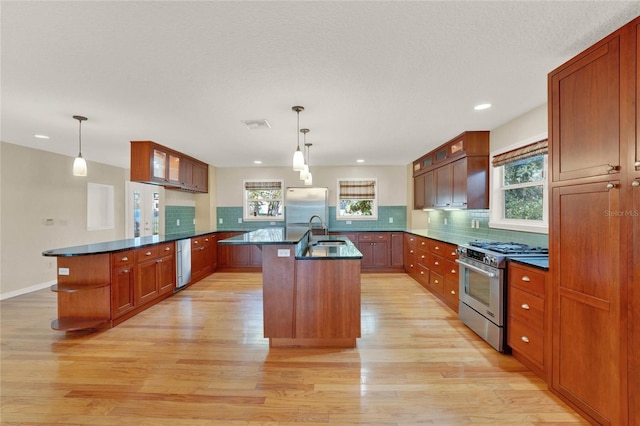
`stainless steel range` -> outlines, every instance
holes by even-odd
[[[460,258],[455,261],[460,265],[459,276],[460,289],[459,318],[470,328],[501,353],[506,350],[506,261],[511,256],[523,257],[530,256],[548,256],[548,249],[515,243],[489,242],[472,242],[468,244],[459,245],[457,249]]]

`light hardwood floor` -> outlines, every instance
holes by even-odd
[[[56,296],[48,289],[2,301],[1,348],[1,424],[6,425],[64,424],[83,425],[167,425],[254,424],[287,425],[296,423],[390,425],[419,424],[455,425],[474,424],[515,425],[588,424],[547,390],[547,386],[512,357],[499,354],[458,321],[458,316],[405,274],[363,274],[362,279],[362,335],[355,349],[269,349],[267,340],[262,337],[261,275],[248,273],[217,273],[112,329],[93,333],[82,332],[64,333],[51,330],[48,323],[56,317]]]

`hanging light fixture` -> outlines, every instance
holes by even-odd
[[[81,129],[82,121],[86,121],[87,119],[86,117],[74,115],[73,118],[79,121],[79,154],[75,159],[73,165],[73,176],[87,176],[87,165],[85,160],[82,156],[81,151]]]
[[[300,148],[300,143],[299,139],[300,129],[299,117],[300,111],[304,111],[304,107],[300,106],[293,106],[292,109],[297,112],[297,149],[293,157],[293,171],[300,171],[304,169],[304,155]]]
[[[308,186],[311,185],[312,185],[312,175],[310,171],[309,170],[306,177],[304,180],[304,184]],[[306,143],[305,141],[305,145],[307,152],[307,163],[309,163],[310,146],[312,146],[312,144],[310,143]]]
[[[300,180],[304,180],[307,179],[309,173],[308,160],[305,160],[304,168],[300,172]],[[304,139],[305,153],[308,148],[306,141],[306,134],[311,130],[304,128],[306,129],[300,129],[300,132],[304,134]]]

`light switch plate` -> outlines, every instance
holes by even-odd
[[[290,249],[278,249],[277,256],[280,257],[290,257]]]
[[[68,276],[70,273],[69,268],[58,268],[58,275],[63,275]]]

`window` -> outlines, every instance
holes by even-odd
[[[338,199],[336,211],[337,220],[377,220],[378,216],[377,189],[377,179],[338,179]]]
[[[280,221],[284,220],[283,207],[283,180],[248,180],[243,182],[244,188],[244,220],[251,221]]]
[[[530,143],[525,142],[505,152],[494,154],[492,160],[493,170],[491,175],[492,187],[490,218],[489,227],[541,233],[548,233],[548,187],[547,182],[548,170],[547,139],[542,140],[538,137],[536,142]]]

